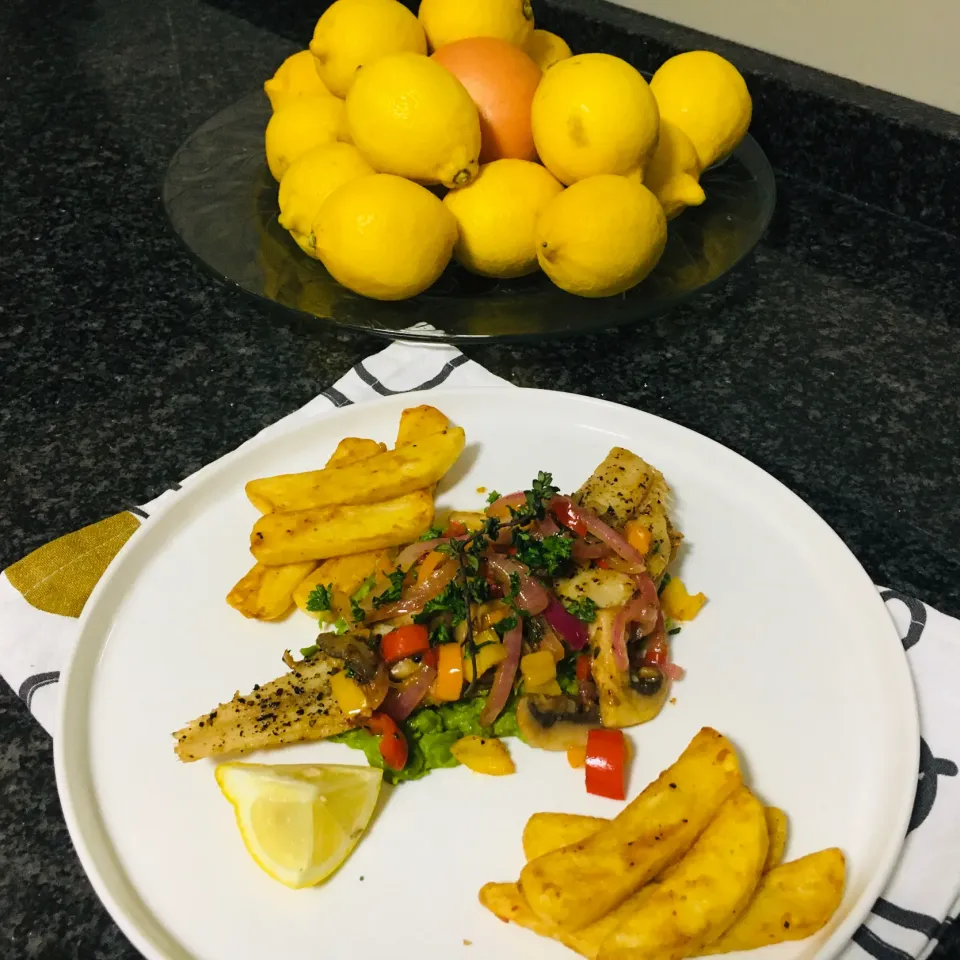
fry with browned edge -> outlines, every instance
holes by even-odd
[[[583,840],[544,855],[526,864],[520,875],[520,887],[534,914],[567,930],[576,930],[607,914],[666,867],[683,856],[716,813],[720,806],[742,783],[736,751],[725,737],[708,726],[697,734],[680,757],[621,812],[614,820]]]

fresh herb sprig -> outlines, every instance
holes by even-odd
[[[481,558],[489,541],[496,541],[503,530],[521,527],[545,518],[550,500],[559,492],[550,473],[540,471],[528,490],[524,491],[524,504],[519,508],[510,508],[510,519],[505,521],[495,517],[487,517],[480,529],[461,539],[451,539],[437,548],[456,558],[458,566],[457,575],[442,596],[447,610],[452,604],[451,586],[461,594],[455,616],[462,611],[466,632],[464,647],[472,662],[471,680],[463,696],[469,698],[475,691],[479,680],[476,667],[477,646],[474,638],[472,620],[469,614],[471,602],[482,602],[489,598],[489,590],[485,580],[477,575]],[[519,577],[515,586],[511,577],[512,597],[516,596],[519,586]],[[427,613],[428,604],[422,613]]]

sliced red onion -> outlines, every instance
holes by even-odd
[[[638,564],[645,570],[644,560],[641,554],[611,527],[602,521],[590,511],[574,503],[568,497],[556,496],[550,503],[558,505],[572,517],[581,522],[589,532],[605,543],[616,553],[625,560],[634,564]]]
[[[511,574],[516,574],[520,580],[519,592],[517,598],[517,605],[531,615],[539,614],[548,606],[551,596],[548,590],[540,583],[529,575],[528,569],[522,564],[512,559],[491,553],[487,558],[488,568],[498,575],[505,584],[509,584]]]
[[[611,548],[604,542],[590,543],[581,538],[577,538],[573,543],[572,548],[572,555],[575,560],[580,561],[590,560],[603,558],[609,556],[612,552]]]
[[[452,538],[442,537],[424,541],[417,541],[407,546],[397,557],[396,565],[405,571],[409,570],[415,563],[439,545],[455,540],[461,541],[468,539],[470,533]]]
[[[522,624],[518,623],[515,627],[508,631],[503,638],[503,643],[506,650],[506,657],[498,664],[491,689],[479,718],[481,726],[491,726],[502,711],[511,694],[519,665],[522,646]]]
[[[406,572],[415,563],[441,543],[446,541],[442,538],[425,541],[417,541],[407,546],[398,556],[396,562],[397,566]]]
[[[612,646],[615,662],[619,670],[626,672],[629,668],[629,659],[627,650],[626,635],[627,626],[631,623],[635,623],[639,625],[641,635],[645,636],[654,630],[660,617],[659,605],[652,605],[641,594],[634,597],[620,609],[614,621],[612,641]]]
[[[423,583],[419,582],[408,590],[407,594],[401,600],[372,611],[366,618],[367,623],[373,623],[402,614],[408,614],[421,610],[428,601],[442,592],[455,577],[458,569],[457,564],[454,560],[450,559],[437,567]]]
[[[533,527],[532,532],[534,537],[541,540],[559,533],[560,529],[553,517],[548,514],[543,520],[536,521]]]
[[[609,569],[610,569],[630,575],[641,575],[646,573],[646,567],[645,563],[638,564],[633,562],[629,562],[618,556],[616,557],[611,557],[607,562]]]
[[[391,687],[380,708],[398,722],[404,721],[422,701],[437,676],[437,669],[425,663],[415,675],[401,688]]]
[[[547,606],[543,612],[544,618],[553,629],[567,644],[572,650],[579,651],[588,643],[588,632],[585,624],[568,611],[558,599],[551,595]]]
[[[673,681],[682,680],[686,674],[684,668],[674,663],[668,661],[660,667],[661,671],[667,679]]]

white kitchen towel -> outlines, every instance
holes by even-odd
[[[960,781],[956,759],[960,758],[960,621],[948,618],[917,600],[883,588],[878,588],[900,633],[918,693],[921,731],[921,754],[916,801],[898,868],[865,924],[859,928],[841,960],[862,960],[865,953],[879,960],[927,957],[960,910]],[[30,603],[5,574],[0,575],[0,673],[49,732],[56,727],[58,706],[57,681],[77,640],[78,624],[74,618],[47,612]],[[510,385],[452,347],[440,345],[415,345],[396,342],[359,364],[302,408],[261,432],[265,435],[289,425],[292,421],[384,396],[431,389],[442,384],[465,386]],[[148,525],[155,509],[180,489],[181,485],[130,511]],[[208,465],[182,482],[187,486],[212,465]],[[49,575],[56,576],[63,568],[55,567]]]

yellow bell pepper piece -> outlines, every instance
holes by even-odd
[[[462,649],[460,645],[455,643],[448,643],[438,646],[438,656],[437,677],[432,686],[430,692],[435,699],[445,701],[457,701],[461,696],[463,681],[463,672]]]
[[[539,687],[556,679],[556,662],[550,650],[540,650],[522,657],[520,666],[525,683],[529,686]]]
[[[437,551],[431,551],[421,562],[417,574],[417,583],[425,582],[429,577],[447,557],[443,554]]]
[[[503,644],[497,641],[484,643],[476,652],[477,676],[482,676],[485,672],[506,658],[507,652]],[[473,676],[473,665],[469,654],[463,653],[463,673],[465,682],[472,682]],[[478,643],[485,642],[478,637]]]
[[[586,761],[586,746],[575,746],[567,749],[566,754],[569,766],[576,769],[585,767]]]
[[[366,694],[358,683],[341,670],[330,678],[331,690],[345,716],[353,717],[364,713],[368,714],[371,712]]]
[[[470,735],[460,739],[451,746],[451,754],[461,763],[469,769],[478,773],[495,776],[509,775],[515,772],[515,765],[501,739]]]
[[[665,617],[679,621],[688,621],[694,619],[708,598],[702,593],[690,595],[682,581],[674,576],[660,592],[660,602],[662,611]]]
[[[642,556],[646,555],[650,549],[652,542],[652,532],[637,521],[633,520],[626,523],[624,529],[625,536],[629,544],[635,548]]]
[[[530,694],[559,696],[563,692],[557,680],[554,679],[539,685],[524,684],[524,694]]]

